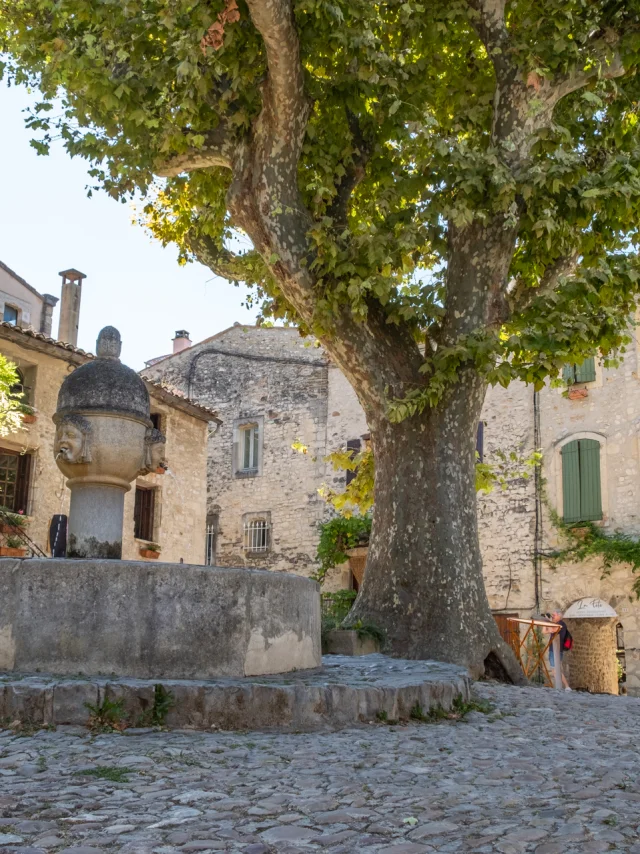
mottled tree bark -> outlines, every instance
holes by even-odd
[[[375,477],[375,513],[364,581],[349,621],[372,622],[386,631],[388,649],[397,656],[453,662],[465,666],[476,678],[485,671],[485,662],[492,654],[501,664],[506,678],[518,683],[523,676],[512,652],[502,640],[490,611],[485,590],[478,537],[475,480],[475,440],[485,388],[478,375],[470,370],[450,392],[444,405],[395,425],[381,417],[370,424],[376,464]]]

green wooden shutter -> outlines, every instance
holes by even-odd
[[[591,357],[584,360],[582,364],[575,366],[575,382],[592,382],[596,380],[595,357]]]
[[[580,505],[581,500],[580,479],[579,441],[572,441],[564,446],[561,450],[562,460],[563,504],[563,518],[566,524],[581,520]]]
[[[580,501],[581,521],[593,521],[602,519],[602,508],[600,470],[600,444],[597,440],[587,439],[581,439],[579,443],[580,471]]]
[[[572,364],[568,364],[563,367],[562,376],[565,383],[569,384],[573,384],[575,381],[575,366]]]

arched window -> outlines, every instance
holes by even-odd
[[[565,522],[570,523],[582,521],[595,521],[603,519],[601,480],[600,473],[600,444],[597,440],[585,438],[569,442],[561,448],[562,470],[563,518]]]

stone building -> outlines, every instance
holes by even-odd
[[[596,360],[589,360],[576,371],[568,370],[571,382],[569,390],[547,386],[538,394],[520,384],[490,391],[485,408],[485,447],[489,461],[496,449],[527,454],[537,447],[543,452],[542,478],[514,478],[505,492],[498,490],[479,498],[480,528],[487,590],[492,608],[499,615],[526,616],[555,609],[566,610],[574,601],[587,597],[599,597],[614,608],[620,619],[614,636],[621,665],[626,667],[626,688],[629,694],[640,695],[640,606],[632,590],[635,577],[629,565],[615,565],[605,572],[601,559],[554,565],[548,558],[564,544],[550,510],[572,525],[590,521],[610,534],[621,532],[635,538],[640,537],[640,350],[630,349],[620,367],[607,369]]]
[[[626,661],[628,691],[640,694],[640,610],[632,593],[634,576],[628,566],[615,566],[605,575],[600,561],[551,567],[548,557],[560,546],[550,509],[575,523],[587,519],[611,532],[618,530],[640,537],[640,361],[640,351],[633,351],[617,369],[604,369],[594,359],[566,370],[572,389],[547,387],[538,394],[522,383],[489,390],[482,416],[481,445],[486,462],[498,462],[497,451],[527,459],[536,448],[544,451],[541,476],[522,477],[522,464],[512,463],[507,489],[479,495],[479,528],[489,602],[506,636],[508,615],[523,617],[568,606],[584,596],[600,597],[615,608],[621,620],[617,634],[622,662]],[[317,490],[324,484],[344,487],[344,476],[334,473],[324,457],[339,447],[358,447],[368,427],[351,386],[319,347],[300,337],[295,329],[236,326],[193,346],[183,330],[176,333],[174,354],[149,362],[144,375],[170,382],[189,397],[218,409],[224,421],[219,434],[210,439],[207,493],[211,562],[265,567],[308,574],[314,570],[319,524],[329,513]],[[291,446],[297,439],[309,448],[306,455],[297,454]],[[348,573],[332,582],[344,586],[349,583]]]
[[[324,483],[338,489],[344,484],[344,473],[336,473],[325,459],[328,453],[347,445],[358,449],[368,428],[362,411],[345,377],[331,364],[323,350],[291,328],[235,326],[192,346],[186,330],[177,331],[172,355],[150,360],[143,373],[147,378],[170,383],[191,399],[215,408],[223,422],[218,432],[210,437],[207,483],[208,507],[208,561],[222,565],[265,567],[308,575],[315,571],[320,522],[328,515],[327,505],[317,492]],[[305,445],[306,454],[293,450],[293,443]]]
[[[34,413],[23,418],[23,429],[0,439],[0,504],[27,516],[26,533],[42,552],[48,553],[48,532],[52,515],[68,512],[69,492],[54,460],[53,447],[55,432],[52,416],[56,408],[58,391],[67,373],[94,357],[70,343],[64,343],[39,330],[42,325],[38,306],[44,306],[44,299],[24,281],[2,267],[11,282],[2,281],[3,292],[11,293],[11,304],[20,307],[20,314],[0,323],[0,352],[18,366],[24,401]],[[206,510],[206,452],[208,431],[220,423],[213,410],[195,404],[167,387],[148,381],[146,385],[150,395],[152,420],[166,436],[167,470],[139,477],[133,489],[126,495],[123,558],[141,559],[140,549],[147,542],[159,543],[163,560],[203,565]],[[67,304],[69,309],[61,324],[67,338],[76,336],[80,297],[70,294]],[[69,280],[74,288],[80,280]],[[28,319],[26,305],[31,306]]]

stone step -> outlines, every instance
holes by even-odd
[[[463,668],[438,662],[401,660],[376,654],[356,657],[326,656],[321,668],[273,676],[208,680],[151,680],[87,677],[72,678],[33,674],[0,673],[0,725],[7,727],[18,723],[31,726],[87,725],[93,710],[113,711],[117,726],[136,728],[150,726],[156,697],[156,711],[164,698],[163,725],[169,728],[240,730],[296,730],[332,729],[380,720],[409,719],[416,705],[425,713],[432,707],[450,708],[456,698],[468,700],[472,682]]]

